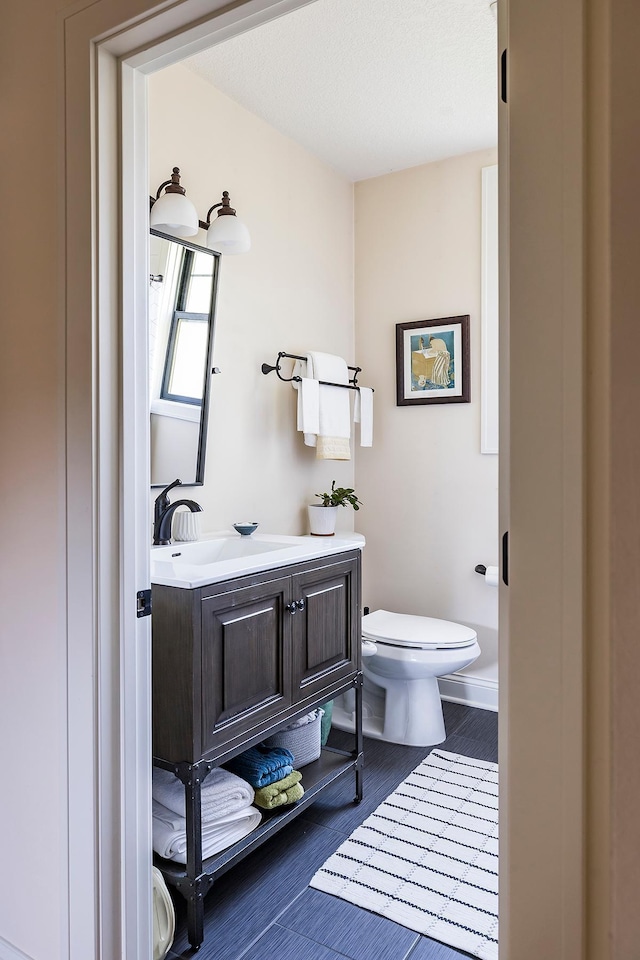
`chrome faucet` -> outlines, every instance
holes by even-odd
[[[201,512],[202,508],[197,502],[187,499],[170,502],[168,495],[168,491],[183,484],[180,479],[176,479],[164,489],[155,501],[154,510],[153,545],[165,545],[170,544],[172,519],[176,509],[180,506],[187,506],[192,513]]]

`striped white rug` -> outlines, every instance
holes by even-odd
[[[334,895],[483,960],[498,960],[498,766],[494,764],[435,749],[333,854],[311,880],[311,886]]]

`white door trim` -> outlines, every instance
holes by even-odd
[[[481,453],[490,455],[499,453],[499,404],[498,399],[500,379],[499,370],[499,307],[498,220],[498,164],[482,167],[482,217],[481,224],[482,234],[481,257],[481,335]]]
[[[500,103],[500,216],[501,272],[500,307],[504,356],[502,390],[508,391],[508,404],[501,404],[501,533],[509,529],[509,587],[501,586],[500,633],[500,912],[500,955],[507,960],[528,960],[539,957],[584,960],[585,836],[585,699],[584,548],[585,483],[584,376],[585,372],[584,227],[585,142],[584,137],[584,6],[581,0],[540,0],[533,5],[524,0],[500,0],[500,36],[508,50],[507,104]]]

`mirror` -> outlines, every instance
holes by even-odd
[[[215,313],[220,255],[207,248],[151,230],[150,245],[149,318],[149,351],[151,487],[165,487],[178,476],[186,486],[203,485],[212,364]]]

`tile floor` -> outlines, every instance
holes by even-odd
[[[429,752],[431,748],[403,747],[365,738],[364,800],[358,805],[353,804],[354,779],[347,775],[327,790],[291,824],[218,880],[206,899],[205,940],[196,955],[190,949],[186,935],[186,913],[181,896],[176,898],[176,934],[169,958],[196,957],[200,960],[258,960],[278,956],[293,960],[454,960],[468,955],[334,897],[307,887],[312,875],[364,819],[380,804]],[[479,759],[497,762],[497,713],[444,702],[447,739],[439,748]],[[332,730],[330,744],[351,749],[353,736]]]

